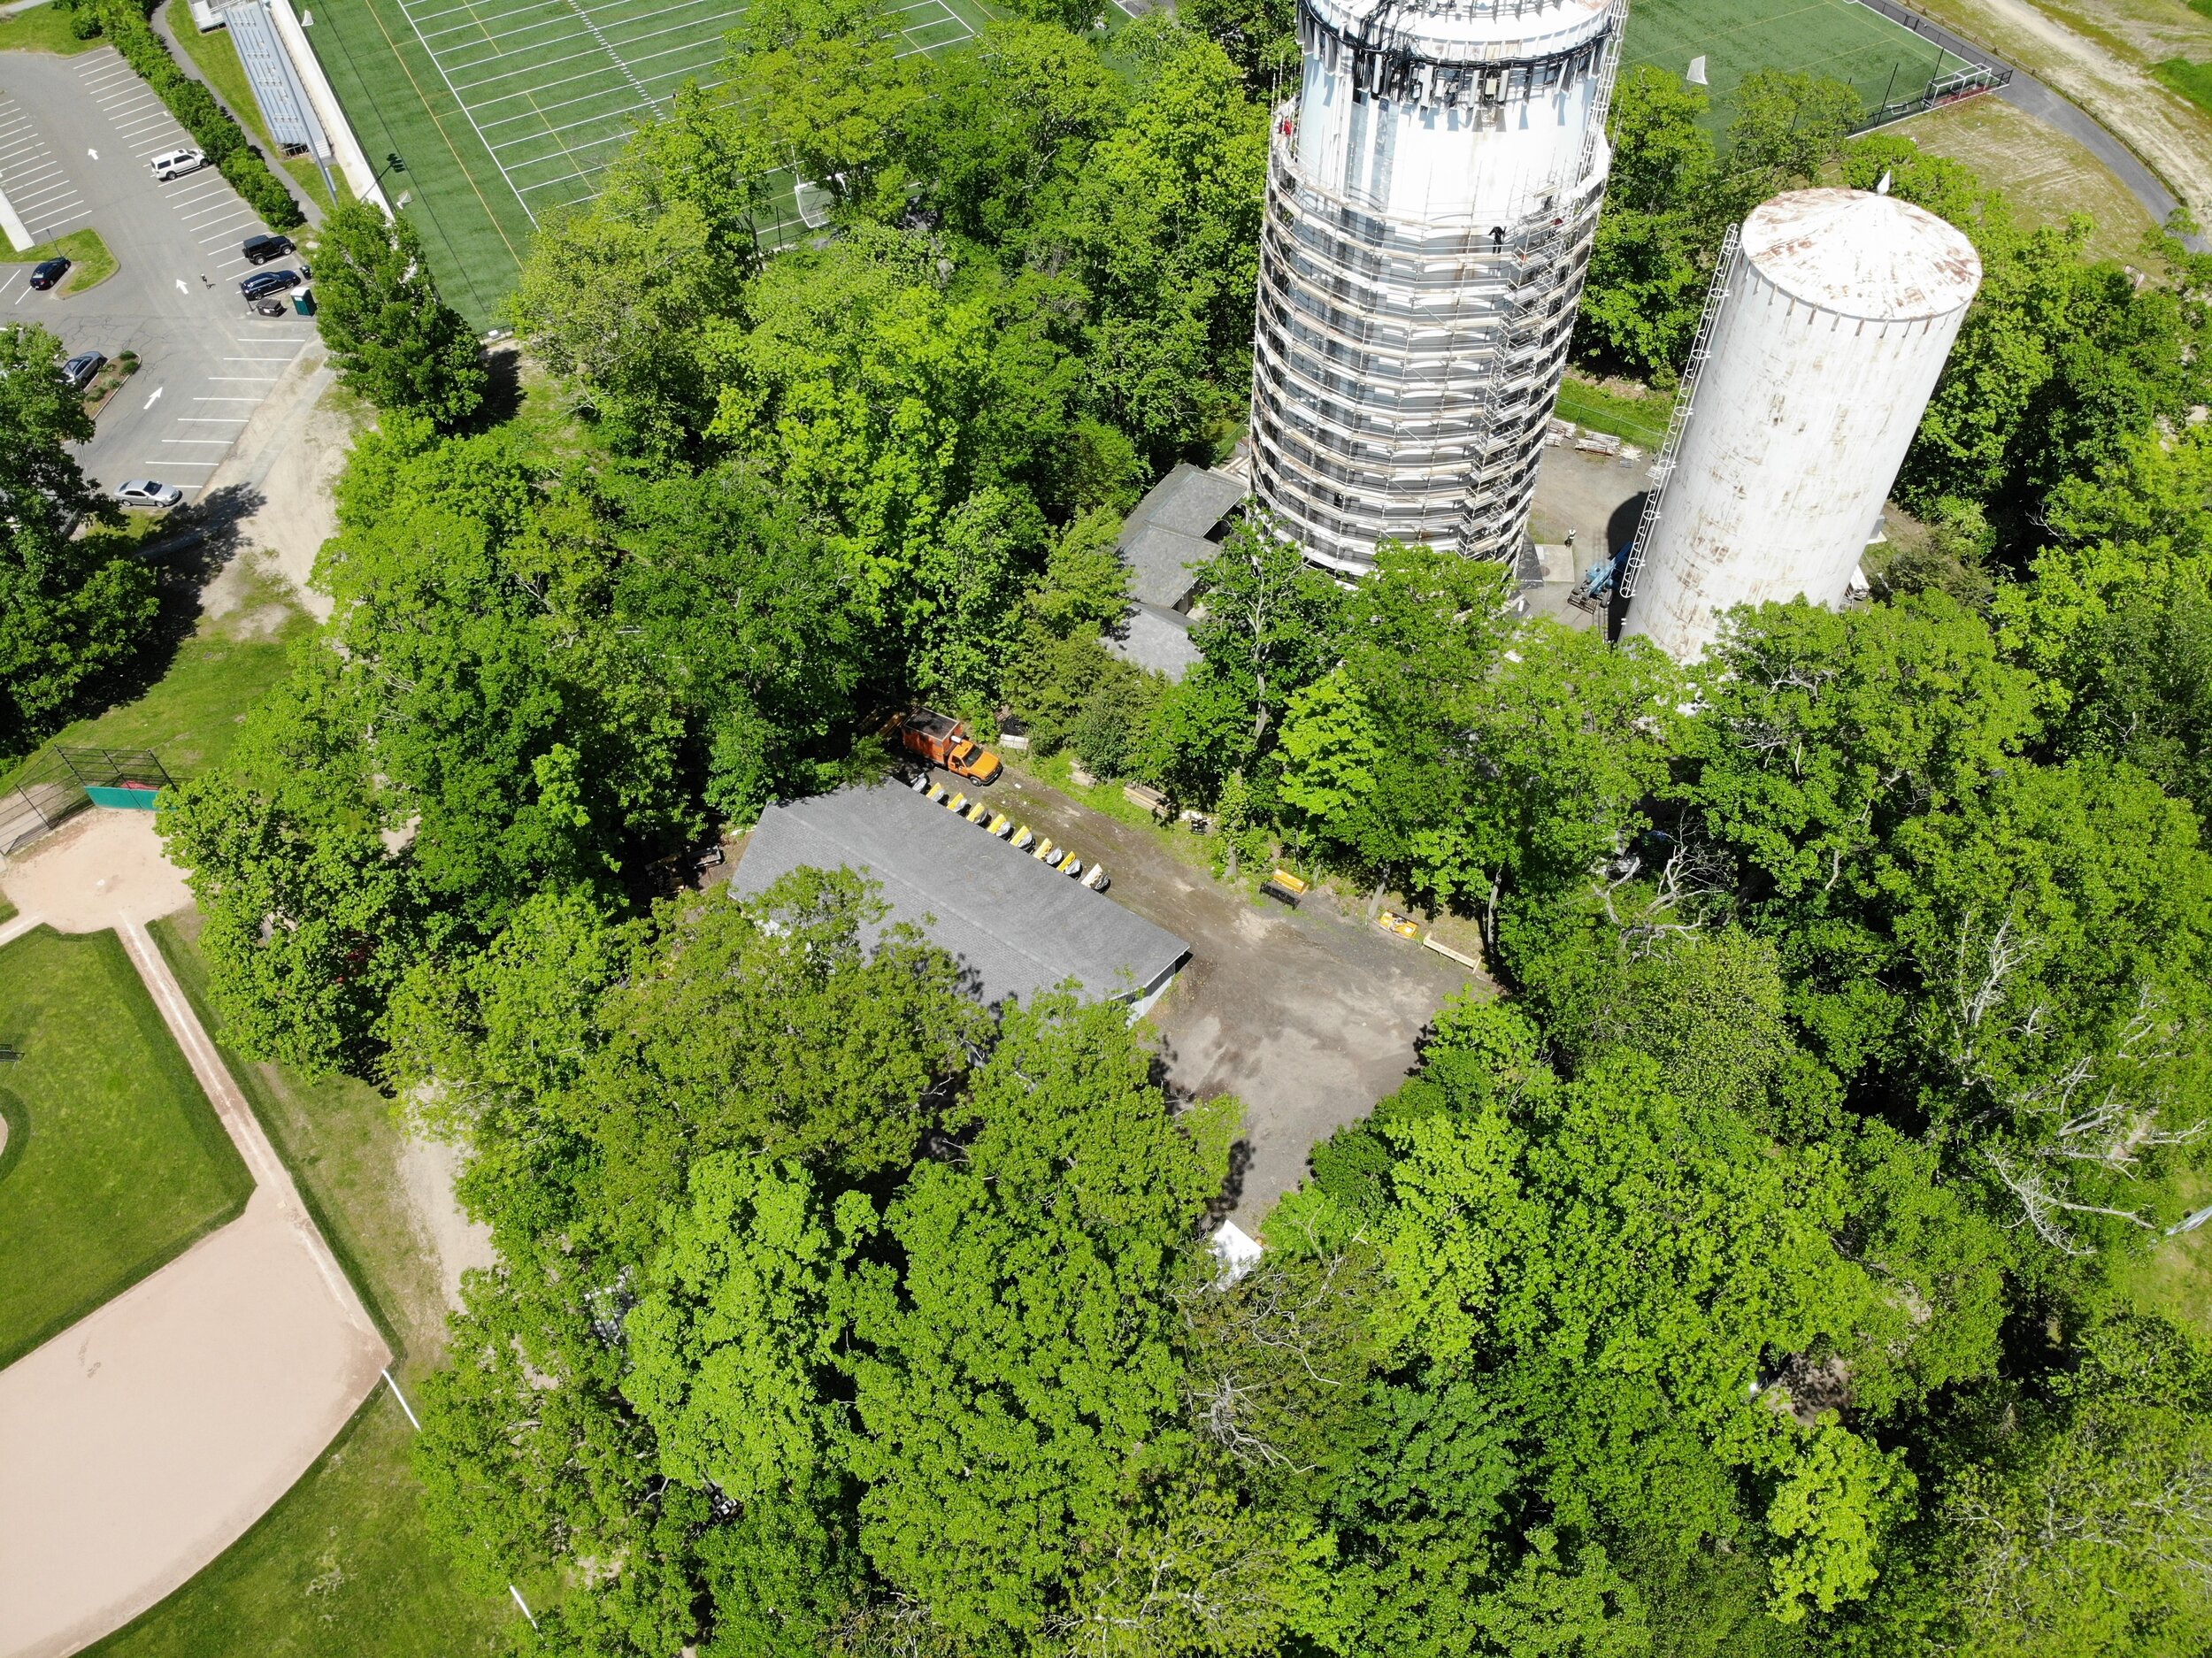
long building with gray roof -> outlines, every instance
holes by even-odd
[[[755,895],[796,867],[849,868],[878,883],[891,921],[915,924],[962,963],[987,1005],[1017,995],[1025,1002],[1071,979],[1087,997],[1145,1002],[1164,987],[1190,953],[1184,941],[902,785],[887,781],[774,805],[765,810],[731,879],[735,894]]]

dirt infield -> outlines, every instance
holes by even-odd
[[[149,814],[94,811],[0,877],[0,887],[28,920],[80,933],[113,926],[257,1184],[243,1216],[0,1374],[0,1658],[60,1658],[128,1621],[188,1580],[237,1538],[305,1471],[375,1385],[389,1354],[143,925],[188,895],[161,853]]]

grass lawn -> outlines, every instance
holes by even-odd
[[[0,19],[0,50],[37,50],[60,55],[73,55],[88,50],[103,43],[99,39],[80,40],[73,35],[69,14],[49,4]]]
[[[511,1606],[462,1590],[428,1540],[422,1516],[420,1492],[406,1462],[412,1429],[388,1389],[380,1386],[314,1466],[246,1535],[177,1593],[87,1652],[104,1658],[463,1658],[503,1651]]]
[[[2158,1240],[2147,1253],[2120,1266],[2116,1283],[2126,1299],[2142,1310],[2162,1314],[2203,1337],[2212,1339],[2212,1223],[2193,1232]],[[2177,1193],[2180,1202],[2191,1210],[2212,1201],[2212,1176],[2198,1174],[2183,1178]]]
[[[334,206],[319,171],[310,157],[285,156],[271,138],[259,104],[255,97],[227,28],[201,33],[185,4],[172,4],[166,12],[172,34],[198,74],[261,148],[266,158],[289,174],[293,182],[326,213]]]
[[[1640,0],[1631,8],[1624,48],[1624,65],[1652,65],[1678,77],[1696,57],[1707,58],[1711,104],[1704,125],[1717,135],[1732,119],[1733,90],[1747,74],[1766,67],[1821,74],[1850,81],[1869,111],[1888,100],[1917,96],[1936,73],[1962,66],[1957,59],[1917,35],[1853,0]]]
[[[2208,112],[2212,112],[2212,63],[2198,63],[2177,57],[2154,65],[2154,73],[2159,81]]]
[[[172,657],[163,676],[136,698],[65,727],[53,741],[63,745],[156,750],[172,776],[180,780],[222,760],[234,742],[248,710],[285,675],[289,649],[313,626],[279,578],[263,576],[251,582],[242,603],[220,617],[204,617]]]
[[[2097,227],[2090,244],[2092,255],[2125,259],[2138,257],[2142,234],[2154,225],[2147,212],[2112,172],[2074,139],[1994,96],[1979,96],[1889,127],[1889,134],[1910,139],[1923,150],[1955,160],[1971,168],[1984,183],[2002,191],[2023,225],[2062,225],[2071,212],[2087,213]]]
[[[1556,407],[1557,417],[1598,433],[1613,434],[1655,451],[1663,443],[1673,399],[1661,393],[1634,394],[1579,378],[1571,372],[1563,382]]]
[[[23,1054],[0,1073],[9,1136],[0,1184],[0,1365],[10,1362],[106,1301],[242,1209],[252,1183],[113,933],[67,937],[41,927],[0,949],[0,1043]]]
[[[89,288],[113,274],[119,267],[118,261],[95,229],[87,227],[20,252],[0,244],[0,260],[15,264],[35,263],[57,257],[69,257],[73,265],[61,285],[60,296],[65,298]]]

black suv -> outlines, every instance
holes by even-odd
[[[32,289],[45,290],[53,288],[72,266],[72,261],[65,257],[55,257],[38,264],[31,273],[28,285]]]
[[[262,265],[292,252],[295,245],[291,240],[282,235],[264,234],[249,237],[242,243],[242,254],[250,264]]]
[[[297,288],[303,280],[299,272],[287,270],[257,272],[242,280],[239,285],[242,294],[249,302]]]

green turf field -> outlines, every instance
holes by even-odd
[[[1938,46],[1854,0],[1632,0],[1624,50],[1624,65],[1652,65],[1679,76],[1694,58],[1704,55],[1712,102],[1708,125],[1718,134],[1732,115],[1732,95],[1743,78],[1763,67],[1811,73],[1850,81],[1870,113],[1886,102],[1916,96],[1935,75],[1969,66]]]
[[[687,79],[710,84],[745,0],[308,0],[314,21],[308,34],[371,163],[382,168],[396,152],[405,166],[381,180],[394,203],[403,190],[449,301],[481,326],[495,320],[498,299],[511,288],[535,223],[595,192],[597,176],[641,118],[664,111]],[[988,18],[979,0],[907,0],[898,12],[908,51],[936,50],[970,37]]]
[[[0,1364],[4,1364],[108,1301],[242,1209],[252,1183],[113,933],[66,937],[42,926],[0,949],[0,1045],[21,1055],[0,1065],[0,1106],[9,1133],[0,1161]]]

